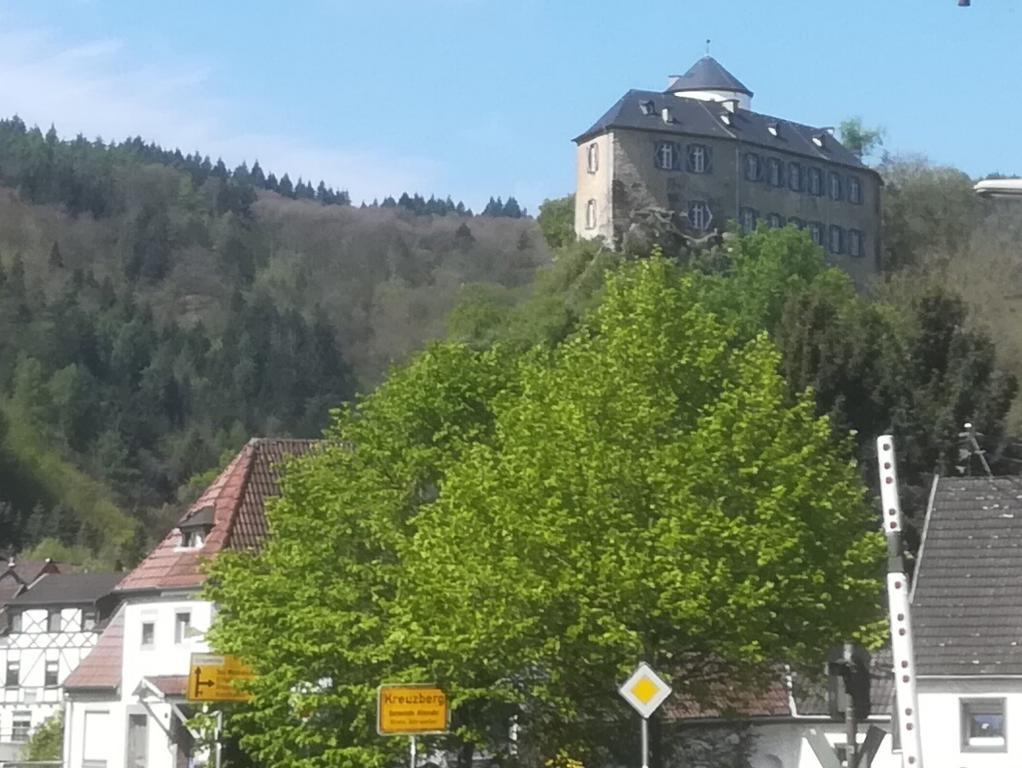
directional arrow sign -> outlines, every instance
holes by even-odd
[[[643,661],[619,689],[620,694],[644,719],[648,719],[661,705],[671,693],[671,687],[647,664]]]
[[[191,665],[187,690],[187,700],[192,701],[245,701],[250,698],[249,694],[237,689],[234,684],[239,681],[247,680],[253,677],[251,670],[236,657],[210,654],[194,653],[191,658]]]

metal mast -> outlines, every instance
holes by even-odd
[[[916,671],[912,635],[908,581],[902,543],[903,520],[900,506],[893,436],[883,435],[876,440],[883,509],[883,526],[887,541],[888,557],[887,587],[896,697],[896,714],[901,744],[903,768],[923,768],[916,685]]]

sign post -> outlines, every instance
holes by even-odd
[[[671,693],[671,688],[647,663],[641,662],[632,674],[619,688],[619,694],[641,715],[641,768],[649,768],[649,748],[648,719],[661,705]]]
[[[253,679],[253,672],[238,657],[199,653],[192,653],[186,699],[190,701],[214,702],[221,701],[248,701],[250,694],[236,688],[234,683]]]
[[[428,734],[442,734],[448,731],[450,714],[447,696],[444,691],[435,685],[425,684],[380,685],[378,690],[377,711],[377,733],[382,736],[408,736],[410,740],[409,752],[410,768],[417,768],[417,736]]]

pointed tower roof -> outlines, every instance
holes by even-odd
[[[695,63],[685,74],[678,76],[672,76],[672,80],[666,91],[668,93],[682,93],[688,91],[726,91],[742,93],[752,96],[752,92],[717,61],[712,56],[706,55]]]

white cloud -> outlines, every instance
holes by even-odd
[[[356,200],[437,187],[443,170],[429,158],[406,157],[374,147],[334,147],[311,144],[296,136],[254,133],[232,123],[232,104],[210,93],[209,68],[185,62],[141,68],[134,66],[127,46],[122,41],[105,39],[64,43],[43,29],[13,28],[7,17],[0,38],[0,116],[18,114],[29,124],[56,125],[63,138],[81,133],[90,138],[120,139],[137,135],[165,146],[189,152],[197,149],[214,158],[222,157],[229,166],[258,158],[264,169],[299,176],[348,189]]]

